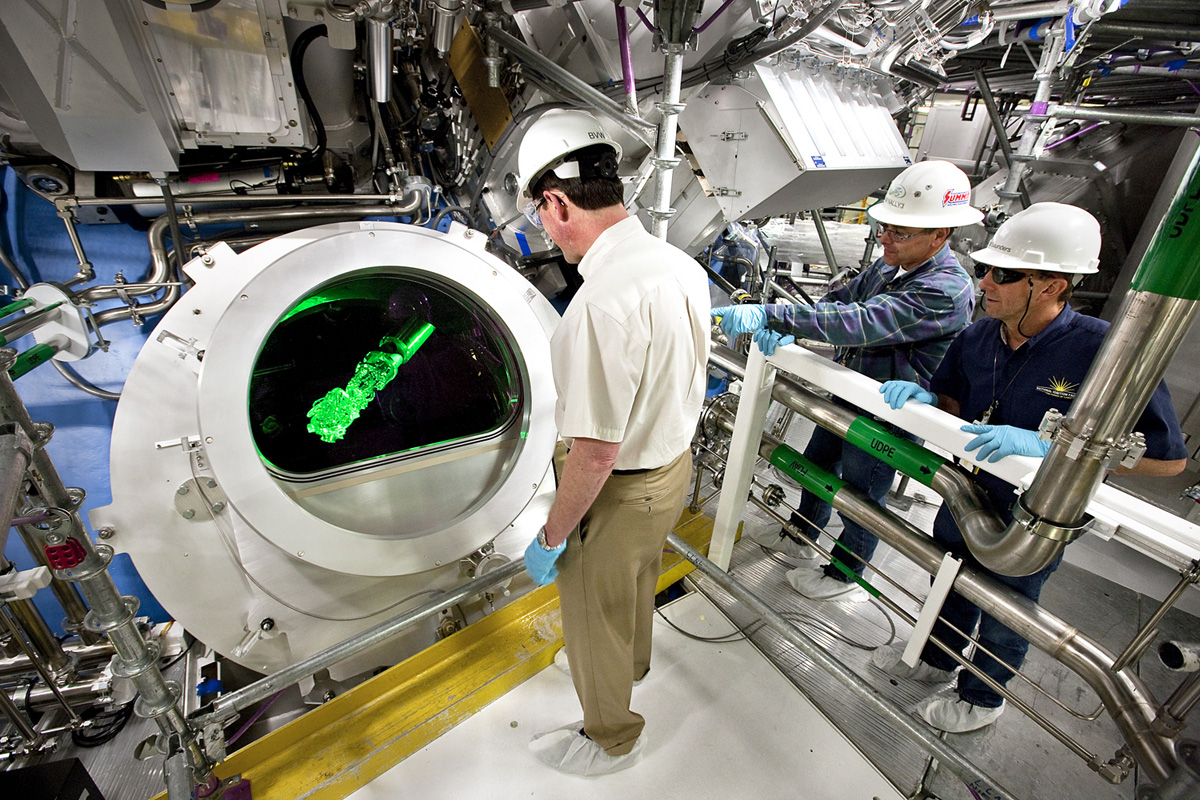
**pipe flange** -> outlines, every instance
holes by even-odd
[[[102,573],[106,571],[112,559],[115,552],[112,547],[104,544],[96,544],[94,548],[96,558],[86,558],[81,566],[59,571],[55,574],[61,573],[61,577],[73,581],[78,582]]]
[[[1073,526],[1061,525],[1050,522],[1033,514],[1026,509],[1023,503],[1023,499],[1018,499],[1013,511],[1014,521],[1024,527],[1028,533],[1047,539],[1069,543],[1078,538],[1083,532],[1090,519],[1086,515],[1081,523]]]
[[[182,695],[182,687],[177,681],[166,681],[166,686],[171,697],[171,701],[158,704],[149,701],[145,695],[141,695],[135,703],[134,710],[136,715],[141,718],[156,718],[177,708],[179,700]]]
[[[132,623],[140,604],[139,598],[131,596],[122,596],[124,611],[119,617],[111,620],[99,620],[94,610],[90,611],[85,615],[84,624],[87,630],[96,633],[106,633],[123,625]]]
[[[722,421],[734,417],[738,406],[739,396],[730,392],[725,392],[711,399],[704,407],[701,417],[699,426],[706,441],[715,446],[727,446],[731,436]]]
[[[132,661],[125,661],[118,658],[112,662],[112,673],[114,677],[132,679],[155,668],[161,652],[158,642],[150,642],[146,644],[145,652],[142,658]]]

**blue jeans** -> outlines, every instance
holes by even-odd
[[[853,487],[869,496],[873,501],[882,506],[893,481],[895,470],[880,460],[821,427],[816,427],[803,454],[816,465],[839,475]],[[863,562],[854,559],[839,547],[834,547],[833,554],[860,577],[880,541],[860,525],[840,513],[843,523],[843,531],[838,540],[845,548],[859,556]],[[829,521],[832,511],[832,506],[804,490],[796,511],[791,516],[791,522],[814,541]],[[830,563],[824,566],[825,575],[842,582],[849,582],[848,578]],[[800,517],[812,521],[811,526]]]
[[[1029,647],[1027,641],[955,592],[951,592],[942,608],[941,617],[969,635],[978,623],[978,639],[982,645],[1016,670],[1022,665]],[[962,560],[963,564],[988,576],[1036,602],[1046,581],[1061,563],[1062,555],[1044,569],[1032,575],[1019,577],[1002,576],[985,569],[971,554],[948,509],[943,505],[936,518],[934,525],[934,539],[949,552]],[[958,678],[958,693],[968,703],[994,709],[1002,704],[1003,698],[975,675],[964,669]],[[1002,686],[1007,684],[1013,673],[977,647],[971,662]],[[964,652],[968,641],[940,620],[933,626],[932,635],[960,654]],[[958,665],[950,656],[932,644],[926,644],[920,659],[937,668],[951,670]]]

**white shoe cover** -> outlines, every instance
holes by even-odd
[[[625,755],[609,756],[599,744],[582,734],[583,722],[579,722],[536,736],[530,741],[530,751],[542,762],[562,772],[582,776],[594,776],[607,774],[630,768],[642,759],[645,735],[639,736],[632,750]]]
[[[916,708],[917,713],[929,724],[936,729],[952,733],[965,733],[983,728],[993,723],[1004,712],[1005,704],[995,708],[988,708],[974,705],[959,697],[955,691],[950,693],[939,693],[925,699]]]
[[[864,602],[870,599],[869,594],[855,582],[846,583],[836,580],[825,575],[822,567],[800,567],[786,572],[785,577],[790,586],[803,596],[817,600],[835,599],[856,602]]]
[[[874,650],[871,657],[871,663],[889,675],[897,678],[927,683],[948,683],[954,679],[956,672],[952,670],[943,670],[921,661],[914,667],[910,667],[901,660],[904,648],[890,645],[882,645]]]
[[[813,546],[789,535],[784,528],[778,532],[778,538],[772,546],[776,551],[780,552],[794,560],[803,561],[810,561],[818,558],[820,554]]]

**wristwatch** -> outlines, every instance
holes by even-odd
[[[546,534],[544,526],[539,529],[537,536],[537,543],[546,551],[553,551],[557,549],[557,547],[549,545],[546,538]]]

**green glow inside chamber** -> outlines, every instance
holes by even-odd
[[[411,358],[435,330],[434,325],[414,317],[409,319],[397,336],[385,336],[380,342],[380,349],[369,352],[357,366],[352,379],[345,389],[333,388],[309,409],[307,430],[319,436],[322,441],[333,443],[343,438],[350,426],[383,388],[396,379],[401,366]]]
[[[247,397],[252,438],[264,464],[272,474],[283,480],[304,482],[344,475],[347,471],[501,435],[520,420],[526,405],[511,336],[496,316],[472,296],[429,275],[410,272],[403,267],[381,267],[313,288],[284,313],[259,348]]]

